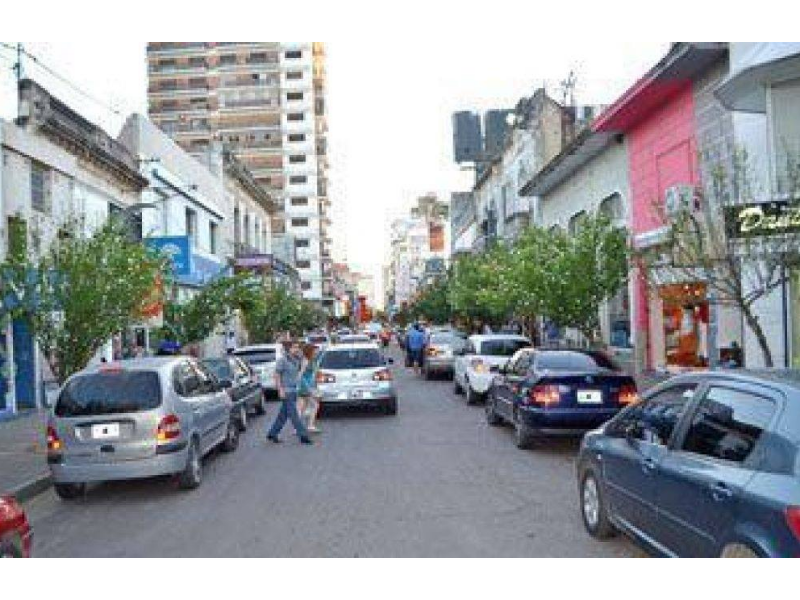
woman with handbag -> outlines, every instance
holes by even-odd
[[[316,382],[319,354],[316,348],[313,344],[305,344],[304,351],[305,360],[298,393],[300,415],[305,421],[307,429],[310,433],[318,433],[321,431],[316,427],[316,422],[320,406],[318,391]]]

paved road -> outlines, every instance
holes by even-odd
[[[344,413],[332,415],[323,421],[324,432],[316,447],[303,447],[284,433],[287,444],[269,447],[263,438],[264,419],[252,423],[235,454],[212,456],[206,463],[204,486],[190,493],[178,491],[169,480],[107,484],[92,488],[84,500],[64,504],[50,492],[32,501],[27,508],[36,532],[35,551],[38,556],[98,557],[106,556],[159,557],[318,557],[496,557],[627,556],[640,554],[625,539],[600,544],[585,535],[577,509],[574,475],[575,442],[555,442],[540,450],[524,452],[514,447],[510,430],[487,427],[480,408],[467,407],[462,399],[453,395],[450,381],[422,382],[398,367],[397,376],[401,399],[398,417]]]

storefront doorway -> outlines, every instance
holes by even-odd
[[[664,357],[667,368],[671,370],[679,370],[699,368],[707,368],[709,364],[708,330],[710,313],[706,285],[700,282],[662,286],[659,290],[662,307],[664,351]]]

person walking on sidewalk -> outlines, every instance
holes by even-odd
[[[301,374],[305,367],[305,362],[300,344],[296,341],[288,342],[288,351],[277,361],[275,371],[276,385],[281,402],[281,409],[267,435],[267,439],[276,444],[281,442],[279,436],[288,419],[291,421],[299,438],[301,443],[309,445],[313,443],[298,413],[297,406],[297,397]]]

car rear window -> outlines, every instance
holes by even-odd
[[[382,357],[378,351],[371,349],[352,349],[350,350],[339,350],[326,352],[323,356],[320,364],[320,368],[326,370],[344,370],[357,369],[376,368],[382,366],[384,362]]]
[[[366,343],[370,343],[373,341],[367,336],[348,336],[341,338],[340,343],[345,344],[355,344]]]
[[[563,351],[561,352],[540,352],[537,358],[537,368],[541,370],[560,371],[579,371],[605,369],[616,371],[620,370],[619,366],[615,364],[612,360],[601,354]]]
[[[272,350],[263,350],[261,351],[237,352],[236,355],[247,361],[250,365],[257,365],[276,362],[276,351]]]
[[[137,372],[99,373],[76,377],[69,382],[61,393],[55,409],[56,417],[82,417],[144,412],[156,409],[161,405],[162,400],[160,380],[156,372],[137,371]]]
[[[328,341],[327,337],[323,336],[309,336],[308,341],[309,343],[314,344],[324,344]]]
[[[205,360],[201,362],[219,379],[224,380],[229,380],[233,379],[233,375],[230,364],[227,360],[222,359],[218,360]]]
[[[532,346],[529,342],[521,340],[489,340],[481,343],[480,355],[487,356],[511,357],[520,350]]]

